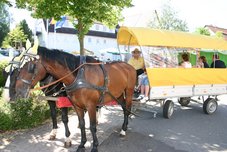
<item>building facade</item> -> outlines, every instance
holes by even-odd
[[[41,20],[41,19],[36,21],[35,30],[36,34],[38,37],[40,45],[48,48],[52,48],[61,49],[67,52],[79,52],[80,49],[79,42],[77,35],[77,30],[74,28],[72,23],[68,20],[65,21],[62,27],[55,30],[55,25],[49,24],[48,20]],[[100,50],[106,50],[109,48],[116,48],[117,50],[117,45],[116,34],[115,29],[111,29],[104,25],[100,23],[95,23],[90,29],[88,33],[85,35],[84,42],[84,48],[95,53],[93,54],[99,57],[104,56],[108,56],[108,58],[112,58],[111,54],[108,54],[104,55],[105,51],[100,53]]]

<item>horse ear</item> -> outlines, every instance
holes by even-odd
[[[28,72],[30,73],[34,73],[35,71],[35,69],[36,65],[32,63],[29,63],[28,66]]]
[[[31,45],[31,41],[30,43],[29,39],[27,39],[26,44],[26,50],[30,49]]]

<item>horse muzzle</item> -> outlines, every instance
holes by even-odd
[[[9,102],[10,100],[9,88],[4,88],[3,91],[2,96],[4,100],[5,101]]]

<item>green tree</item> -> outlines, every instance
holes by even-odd
[[[20,26],[16,26],[16,28],[9,32],[7,36],[5,38],[3,42],[3,45],[4,43],[5,47],[10,46],[16,48],[20,47],[19,46],[21,47],[23,42],[26,42],[27,37],[24,33]]]
[[[198,34],[210,36],[210,34],[209,30],[203,27],[199,27],[198,29],[197,27],[195,33],[199,33]]]
[[[224,39],[224,36],[222,32],[221,31],[217,31],[215,34],[216,37]]]
[[[4,4],[6,3],[0,2],[0,17],[1,15],[0,20],[0,46],[2,46],[2,43],[4,39],[9,31],[10,20],[9,15],[7,8],[8,7]]]
[[[0,4],[1,3],[3,3],[9,5],[7,6],[12,6],[12,5],[10,1],[11,0],[1,0]]]
[[[163,29],[175,31],[188,31],[188,29],[186,21],[184,21],[178,18],[177,15],[178,13],[171,8],[170,5],[164,5],[162,10],[161,11],[159,15],[157,11],[155,11],[152,17],[150,22],[148,24],[149,27],[159,29]]]
[[[22,20],[19,24],[18,26],[22,29],[23,32],[27,37],[30,41],[31,43],[32,39],[32,31],[29,27],[26,21],[27,20]]]
[[[62,15],[66,15],[70,17],[73,21],[74,25],[78,32],[78,37],[80,44],[80,54],[83,55],[84,53],[84,37],[93,23],[97,21],[105,24],[111,27],[115,27],[122,18],[121,13],[121,11],[126,7],[130,7],[131,5],[131,1],[133,0],[53,0],[49,1],[39,0],[16,0],[16,3],[18,7],[26,7],[31,10],[34,10],[33,16],[36,18],[45,18],[47,19],[53,17],[58,20]],[[77,22],[74,21],[76,18]]]

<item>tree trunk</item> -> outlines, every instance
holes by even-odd
[[[80,20],[78,18],[78,38],[80,46],[80,55],[84,55],[85,54],[84,51],[84,37],[83,30],[83,26]]]
[[[80,48],[80,55],[84,55],[85,54],[84,51],[84,36],[82,37],[77,37],[79,38]]]

